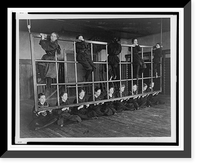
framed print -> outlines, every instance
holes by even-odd
[[[0,157],[6,157],[81,158],[183,158],[191,158],[191,86],[190,82],[191,52],[191,2],[189,1],[186,5],[177,7],[143,8],[39,8],[8,8],[8,89],[7,113],[4,120],[7,120],[6,139],[4,145],[4,150]]]

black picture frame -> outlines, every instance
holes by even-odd
[[[194,2],[190,1],[184,7],[184,65],[185,70],[184,77],[184,133],[184,151],[9,151],[6,146],[8,141],[7,137],[7,133],[5,133],[4,138],[3,144],[1,156],[2,159],[7,158],[192,158],[193,156],[193,142],[192,144],[193,136],[193,131],[192,120],[193,118],[192,107],[192,56],[187,55],[193,55],[193,35],[192,28],[194,20],[193,19],[193,14],[192,10],[194,6]],[[5,114],[5,121],[7,118],[7,114]],[[14,110],[15,105],[11,108]],[[8,125],[6,121],[4,125]]]

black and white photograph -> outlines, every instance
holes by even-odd
[[[184,118],[183,101],[184,73],[183,41],[184,24],[183,9],[172,9],[160,10],[136,9],[124,12],[115,10],[104,10],[80,10],[37,8],[39,9],[19,9],[12,13],[11,27],[12,46],[15,50],[16,55],[11,57],[13,72],[12,84],[15,83],[14,98],[15,109],[14,113],[8,113],[8,117],[12,116],[12,120],[8,120],[8,127],[11,131],[8,136],[12,136],[10,149],[20,149],[35,151],[41,150],[82,151],[88,150],[93,151],[145,151],[161,151],[184,150]]]

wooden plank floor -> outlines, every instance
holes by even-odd
[[[21,101],[20,108],[20,138],[49,138],[54,137],[58,138],[63,137],[63,138],[68,137],[171,137],[171,116],[170,101],[170,97],[166,96],[160,95],[162,100],[165,101],[165,104],[152,107],[144,108],[139,110],[133,111],[125,111],[121,113],[116,114],[112,116],[104,116],[97,119],[90,120],[86,120],[79,123],[67,124],[61,128],[54,124],[44,129],[36,131],[32,131],[28,130],[27,126],[31,120],[31,112],[33,104],[32,100]]]

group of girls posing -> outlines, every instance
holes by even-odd
[[[48,126],[56,122],[62,128],[66,122],[81,122],[82,120],[95,119],[102,116],[109,116],[125,111],[132,111],[137,110],[143,107],[147,106],[149,107],[156,104],[162,104],[162,102],[157,98],[155,94],[148,94],[141,96],[136,97],[138,98],[123,98],[116,100],[113,98],[124,97],[136,94],[138,88],[135,83],[132,88],[132,92],[126,93],[124,84],[122,84],[119,90],[115,91],[113,86],[110,86],[108,93],[102,92],[100,88],[96,87],[93,95],[88,98],[86,96],[86,91],[81,87],[78,92],[78,98],[72,103],[77,104],[77,100],[80,105],[73,107],[65,107],[69,105],[68,94],[67,92],[62,92],[60,95],[60,104],[61,108],[57,109],[49,110],[44,109],[36,112],[34,107],[32,111],[33,115],[33,119],[29,125],[29,128],[33,130],[37,130]],[[44,108],[49,106],[46,100],[45,94],[41,93],[38,96],[38,105],[40,109]],[[150,92],[154,85],[152,82],[149,87],[144,82],[143,91],[145,93]],[[94,100],[97,103],[90,104],[86,103]],[[107,99],[114,99],[110,101],[101,101]]]
[[[108,92],[104,92],[99,88],[95,88],[95,93],[88,98],[86,98],[86,91],[80,88],[78,96],[78,102],[82,105],[75,107],[70,108],[68,107],[64,107],[60,109],[48,110],[45,109],[37,112],[33,109],[33,119],[29,125],[30,129],[38,130],[39,129],[47,126],[55,122],[62,127],[65,121],[79,122],[82,120],[97,118],[101,116],[109,116],[122,111],[127,110],[136,110],[141,107],[148,106],[158,103],[158,101],[151,95],[142,97],[134,98],[136,99],[131,98],[124,100],[123,99],[117,100],[113,100],[105,102],[99,102],[108,98],[111,99],[117,98],[122,96],[123,97],[131,95],[136,94],[137,90],[137,85],[133,85],[133,91],[125,94],[125,85],[121,85],[120,90],[114,90],[114,86],[110,86]],[[42,84],[46,84],[46,92],[38,95],[38,108],[41,109],[50,105],[46,102],[46,98],[45,94],[49,95],[52,79],[56,78],[56,63],[49,63],[39,62],[37,68],[39,76],[40,74],[40,79],[38,82]],[[83,80],[88,81],[90,74],[96,69],[95,65],[91,59],[89,48],[82,35],[77,36],[76,49],[76,59],[83,67],[86,73]],[[41,39],[39,44],[46,53],[42,58],[42,60],[55,60],[55,54],[59,55],[61,53],[61,49],[58,43],[58,33],[52,32],[49,38],[46,34],[41,34]],[[121,52],[121,46],[118,39],[114,39],[113,41],[108,44],[108,63],[111,68],[109,72],[109,78],[114,79],[119,79],[119,61],[120,61],[118,56]],[[132,41],[133,45],[133,62],[135,67],[137,67],[137,78],[139,73],[139,69],[145,69],[146,67],[144,62],[139,53],[141,49],[136,38]],[[158,74],[158,70],[160,57],[162,56],[162,51],[159,42],[154,48],[154,70],[156,77]],[[67,92],[62,92],[60,95],[60,106],[66,106],[69,104],[68,100],[68,96]],[[151,86],[147,89],[148,86],[144,84],[143,92],[148,91]],[[88,105],[84,105],[85,102],[90,102],[94,100],[96,103]],[[73,103],[77,103],[77,99],[75,99]]]

